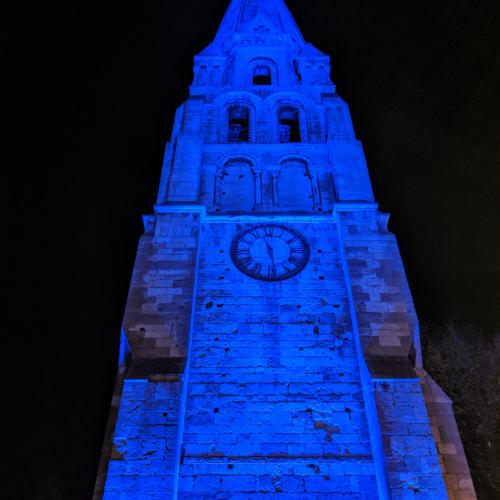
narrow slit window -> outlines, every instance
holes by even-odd
[[[265,65],[258,65],[254,68],[253,75],[253,85],[271,85],[272,81],[271,74],[271,70],[269,66]]]
[[[296,108],[287,106],[280,109],[279,114],[279,128],[280,142],[283,143],[296,142],[300,142],[301,140],[299,121],[299,113]]]
[[[228,142],[233,143],[249,142],[249,111],[247,107],[238,105],[229,108],[228,138]]]

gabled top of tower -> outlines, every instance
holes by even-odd
[[[200,55],[221,55],[226,53],[235,45],[268,45],[272,46],[281,45],[294,45],[298,53],[307,46],[309,51],[314,50],[318,56],[324,55],[319,51],[306,43],[292,15],[283,0],[232,0],[227,10],[214,40]]]
[[[218,45],[222,44],[229,38],[240,35],[246,36],[259,35],[264,36],[289,35],[294,42],[303,45],[304,41],[303,37],[294,19],[283,0],[232,0],[228,8],[215,38],[214,43]]]

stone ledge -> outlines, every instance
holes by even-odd
[[[184,371],[186,361],[186,357],[173,357],[171,358],[144,358],[134,359],[128,367],[124,377],[126,379],[152,379],[149,377],[159,377],[170,376],[176,374],[182,374]]]
[[[367,365],[373,379],[418,379],[417,375],[408,358],[396,356],[367,356],[366,361]]]

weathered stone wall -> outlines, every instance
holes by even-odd
[[[396,240],[393,234],[387,231],[387,217],[377,211],[375,207],[354,211],[342,211],[341,206],[337,212],[341,221],[348,269],[364,356],[373,374],[398,378],[410,376],[415,377],[410,357],[415,351],[415,340],[417,333],[417,319]]]
[[[469,468],[453,412],[452,401],[428,374],[422,369],[418,369],[433,435],[437,446],[440,461],[450,500],[476,500],[476,496]]]
[[[124,381],[106,488],[105,499],[251,499],[265,498],[308,499],[445,498],[443,473],[450,497],[463,500],[475,497],[449,402],[440,401],[435,386],[422,374],[425,403],[415,368],[421,367],[418,324],[395,237],[387,231],[387,217],[377,212],[361,142],[356,140],[348,108],[329,79],[330,58],[305,41],[282,0],[232,0],[214,42],[195,58],[194,79],[188,100],[179,107],[165,154],[155,216],[146,219],[146,235],[141,238],[123,325],[130,352],[122,364]],[[311,259],[305,270],[287,281],[265,282],[252,279],[236,270],[229,256],[230,241],[243,227],[279,219],[304,234],[311,246]],[[255,63],[267,66],[271,80],[264,85],[253,79]],[[228,106],[245,106],[246,113],[230,124]],[[429,423],[431,421],[443,468],[442,475]],[[245,133],[235,139],[230,144],[230,126]],[[280,117],[282,108],[292,108],[291,118]]]
[[[160,500],[169,500],[172,496],[176,458],[179,411],[179,400],[181,385],[179,376],[164,376],[156,380],[125,380],[113,441],[113,448],[108,467],[107,479],[103,499],[108,500]]]
[[[330,223],[295,223],[287,224],[305,235],[311,246],[311,259],[305,270],[296,277],[282,282],[268,283],[254,280],[240,273],[231,262],[228,250],[234,234],[248,226],[231,223],[206,223],[204,227],[198,282],[195,323],[192,342],[180,483],[180,498],[286,498],[334,498],[345,494],[347,498],[375,498],[376,483],[354,341],[349,319],[345,286],[339,257],[335,224]]]
[[[309,146],[306,152],[301,145],[276,145],[263,147],[258,150],[250,146],[240,145],[224,145],[217,148],[206,146],[202,161],[200,202],[207,207],[208,213],[259,213],[263,211],[285,211],[289,213],[331,212],[335,199],[335,187],[326,146]]]
[[[413,380],[400,380],[374,381],[374,391],[380,422],[388,480],[388,484],[391,498],[403,499],[444,500],[448,497],[442,475],[436,447],[431,430],[419,379]]]
[[[132,363],[128,370],[129,376],[145,375],[175,371],[173,367],[174,359],[181,363],[186,356],[189,332],[196,256],[200,219],[200,215],[196,213],[164,213],[157,216],[150,233],[142,237],[140,242],[132,279],[123,325],[131,351]]]
[[[165,187],[168,193],[160,193],[160,198],[165,198],[172,202],[195,202],[199,199],[201,156],[201,146],[203,141],[201,129],[202,111],[202,101],[198,98],[190,98],[183,106],[181,110],[176,116],[176,129],[177,133],[173,142],[171,160],[163,167],[169,170],[169,178]]]
[[[361,143],[353,138],[348,138],[334,135],[328,144],[331,164],[333,171],[338,200],[342,202],[373,202],[374,198],[371,186],[365,158]]]
[[[363,354],[373,382],[382,434],[384,457],[391,494],[398,498],[412,498],[416,492],[422,498],[446,498],[475,499],[475,494],[449,399],[421,369],[418,322],[395,236],[387,231],[387,216],[378,212],[375,206],[355,211],[339,205],[337,211],[342,229],[348,271]]]
[[[183,371],[188,348],[200,221],[200,214],[195,212],[165,212],[146,218],[146,234],[141,238],[131,284],[123,325],[128,352],[122,361],[122,369],[113,403],[118,419],[113,414],[110,421],[114,428],[107,438],[112,444],[111,452],[104,451],[100,469],[107,477],[103,499],[170,499],[172,494],[177,444],[181,381],[179,373]],[[101,498],[103,481],[98,481],[95,498]]]
[[[98,472],[93,493],[92,500],[102,500],[108,473],[108,466],[112,456],[113,450],[113,441],[120,405],[123,387],[123,375],[125,368],[125,364],[120,364],[118,371],[114,389],[107,422],[102,450],[98,468]]]

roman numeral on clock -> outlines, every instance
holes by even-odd
[[[275,277],[277,275],[277,271],[275,266],[273,264],[272,266],[268,266],[268,277]]]
[[[257,263],[249,269],[250,272],[254,274],[260,275],[263,267],[261,264],[257,264]]]
[[[237,251],[237,255],[238,259],[242,259],[250,255],[250,252],[249,248],[245,249],[241,249],[240,247]]]
[[[305,254],[305,250],[304,247],[301,246],[295,247],[292,246],[290,249],[292,254],[298,254],[303,255]]]
[[[261,237],[261,233],[260,235],[258,228],[256,229],[252,229],[249,233],[252,237],[256,239]]]
[[[288,261],[293,264],[293,265],[298,266],[302,264],[303,260],[302,258],[299,258],[292,255],[292,256],[289,257]]]
[[[239,263],[245,267],[246,267],[252,262],[252,258],[249,256],[242,258],[238,258]]]

